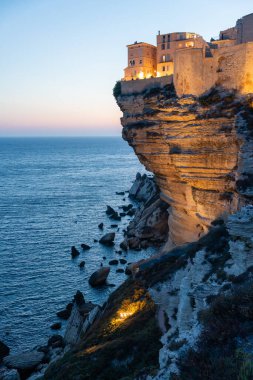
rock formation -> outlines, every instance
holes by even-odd
[[[168,86],[162,90],[154,91],[148,91],[139,95],[118,96],[117,102],[122,111],[123,138],[132,146],[139,159],[149,171],[154,173],[157,184],[161,191],[161,198],[170,205],[169,216],[169,239],[167,248],[197,240],[207,232],[212,221],[218,218],[226,216],[238,210],[252,194],[253,176],[252,153],[252,100],[250,96],[240,97],[232,91],[228,92],[221,89],[212,89],[206,94],[199,98],[192,96],[177,97],[172,87]]]
[[[160,191],[155,182],[153,177],[151,178],[145,174],[141,176],[141,174],[137,173],[136,178],[129,192],[129,197],[142,203],[137,208],[133,219],[129,224],[126,231],[124,240],[121,245],[126,248],[135,249],[146,248],[150,246],[159,246],[166,241],[168,234],[168,204],[160,199]],[[133,207],[129,210],[132,211]]]

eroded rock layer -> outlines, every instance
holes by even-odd
[[[197,240],[208,231],[212,221],[218,218],[226,216],[238,210],[252,194],[253,176],[252,134],[253,122],[252,100],[250,96],[244,97],[239,97],[233,92],[226,92],[221,89],[213,89],[207,94],[199,98],[191,96],[177,98],[172,88],[166,88],[158,92],[152,91],[140,95],[120,96],[116,100],[124,115],[121,120],[123,128],[123,137],[133,148],[140,161],[144,164],[147,169],[155,174],[156,181],[161,191],[161,198],[171,206],[169,213],[169,238],[166,249],[178,245]]]

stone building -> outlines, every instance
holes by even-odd
[[[144,43],[137,43],[128,46],[128,66],[125,70],[125,80],[128,81],[132,79],[145,79],[147,80],[142,86],[137,86],[139,91],[150,88],[157,88],[173,82],[178,96],[190,94],[198,96],[209,90],[212,86],[221,86],[228,89],[233,89],[243,94],[248,93],[253,93],[253,13],[243,17],[237,21],[236,26],[222,31],[221,30],[219,38],[208,43],[199,35],[186,32],[182,33],[158,34],[157,39],[157,48],[152,45]],[[136,92],[134,88],[134,84],[128,88],[127,83],[123,86],[127,92],[131,91]]]
[[[174,76],[173,81],[178,95],[189,94],[200,95],[212,87],[218,85],[230,89],[234,89],[242,93],[253,93],[253,13],[238,20],[235,27],[220,32],[220,40],[212,41],[209,45],[209,49],[198,48],[194,48],[190,51],[186,49],[176,51],[174,62]]]
[[[127,46],[128,50],[128,65],[124,72],[124,79],[127,80],[143,79],[147,78],[156,77],[156,52],[157,48],[153,45],[147,43],[141,42],[135,42],[135,43]]]
[[[253,13],[248,15],[247,15],[237,21],[236,25],[237,35],[237,44],[245,43],[253,41]]]
[[[174,73],[174,57],[175,53],[178,49],[191,48],[198,47],[196,48],[201,48],[206,45],[206,43],[203,38],[195,33],[183,32],[176,32],[178,33],[160,34],[160,32],[157,36],[157,76],[161,76],[170,75]]]

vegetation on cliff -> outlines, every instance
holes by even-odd
[[[111,295],[103,311],[102,317],[95,323],[90,331],[81,344],[67,354],[55,364],[51,365],[47,371],[44,378],[46,380],[72,380],[76,379],[85,380],[91,379],[102,380],[118,380],[123,379],[128,380],[137,378],[142,374],[155,372],[158,367],[158,353],[161,346],[159,339],[161,335],[155,316],[156,312],[156,307],[149,294],[141,282],[129,279]]]

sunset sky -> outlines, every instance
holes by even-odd
[[[233,26],[238,18],[253,12],[253,0],[176,0],[157,1],[146,0],[0,0],[0,136],[103,135],[117,135],[121,134],[120,119],[121,114],[112,95],[112,89],[116,81],[123,76],[123,70],[127,63],[127,54],[126,45],[137,40],[155,44],[156,32],[166,33],[178,31],[196,32],[209,39],[218,35],[220,30]]]

